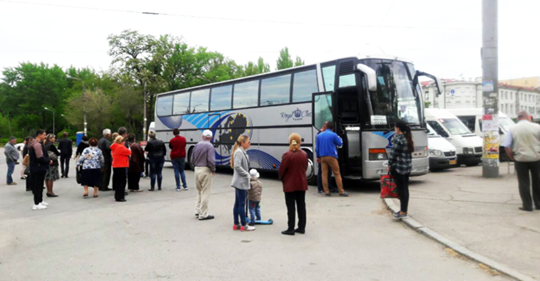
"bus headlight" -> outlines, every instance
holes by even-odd
[[[382,148],[378,149],[369,149],[369,160],[386,160],[388,159],[386,151],[386,149]]]
[[[440,150],[429,150],[429,155],[432,156],[442,156],[443,154],[444,153]]]

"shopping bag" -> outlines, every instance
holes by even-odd
[[[81,184],[82,180],[81,179],[82,174],[81,176],[81,167],[77,167],[76,170],[76,182],[79,184]]]
[[[397,187],[394,179],[392,175],[391,174],[387,174],[385,175],[381,175],[380,177],[381,189],[381,198],[399,198],[398,192],[397,191]]]

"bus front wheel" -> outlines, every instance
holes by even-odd
[[[188,164],[189,168],[193,171],[195,171],[195,167],[193,162],[192,164],[192,161],[190,161],[193,152],[193,148],[190,148],[188,154]]]

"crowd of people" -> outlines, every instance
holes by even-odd
[[[135,140],[135,134],[128,134],[126,128],[120,127],[117,132],[111,134],[111,129],[104,129],[102,139],[83,137],[77,148],[75,155],[76,161],[77,180],[84,188],[83,198],[89,198],[89,188],[93,189],[92,197],[97,198],[100,192],[114,191],[115,202],[126,202],[127,189],[132,192],[141,192],[140,181],[141,176],[148,176],[148,166],[150,166],[150,187],[148,191],[162,190],[162,172],[167,150],[163,141],[156,138],[154,131],[149,133],[149,140],[143,149]],[[59,197],[54,192],[54,182],[62,178],[68,178],[69,170],[69,160],[72,154],[72,143],[66,132],[56,148],[55,143],[55,136],[39,129],[33,137],[26,137],[23,152],[23,172],[22,177],[26,177],[27,191],[32,191],[34,196],[33,210],[47,209],[49,204],[43,200],[43,191],[46,187],[46,197]],[[250,137],[244,134],[239,136],[235,143],[231,154],[230,165],[234,172],[231,183],[235,191],[235,198],[233,208],[233,230],[252,231],[256,229],[255,224],[261,221],[261,210],[262,184],[259,179],[258,171],[250,168],[250,160],[247,152],[250,146]],[[287,235],[304,234],[307,220],[305,194],[308,189],[306,174],[308,163],[308,154],[300,148],[302,138],[298,133],[294,133],[289,136],[289,150],[283,154],[278,173],[279,178],[282,182],[288,216],[288,227],[282,234]],[[208,206],[213,177],[216,170],[215,149],[212,143],[213,135],[212,131],[206,129],[202,134],[202,139],[195,146],[189,159],[193,166],[197,193],[195,205],[195,217],[201,221],[215,219],[214,215],[209,214]],[[343,144],[342,140],[334,131],[334,124],[327,121],[316,139],[316,157],[321,175],[318,179],[319,192],[331,197],[331,171],[334,175],[339,196],[347,197],[348,193],[344,191],[338,163],[338,150]],[[404,122],[397,122],[396,127],[396,136],[389,163],[389,171],[395,176],[402,203],[402,211],[396,214],[396,219],[406,216],[408,201],[408,177],[411,167],[411,154],[413,146],[410,129]],[[186,139],[181,136],[179,129],[173,129],[174,138],[169,141],[170,158],[174,168],[176,191],[189,190],[184,170],[186,162]],[[12,178],[13,170],[19,159],[19,154],[13,145],[17,142],[13,137],[7,145],[5,151],[8,167],[7,185],[16,185]],[[296,212],[298,216],[298,224],[296,229]],[[112,189],[109,188],[112,173]]]

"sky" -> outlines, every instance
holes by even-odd
[[[275,1],[221,1],[107,0],[80,1],[74,0],[0,0],[0,70],[25,62],[55,64],[65,68],[72,66],[79,68],[89,67],[101,72],[109,69],[112,60],[108,53],[107,36],[129,29],[157,37],[167,34],[181,38],[191,46],[201,46],[220,53],[242,65],[262,57],[275,70],[279,50],[287,46],[293,57],[299,56],[308,64],[352,56],[387,54],[412,60],[417,69],[444,78],[473,78],[482,76],[480,49],[482,45],[482,0],[391,0]],[[499,79],[540,76],[538,50],[540,19],[537,14],[540,9],[540,0],[499,0]],[[142,12],[156,13],[160,15],[146,14]]]

